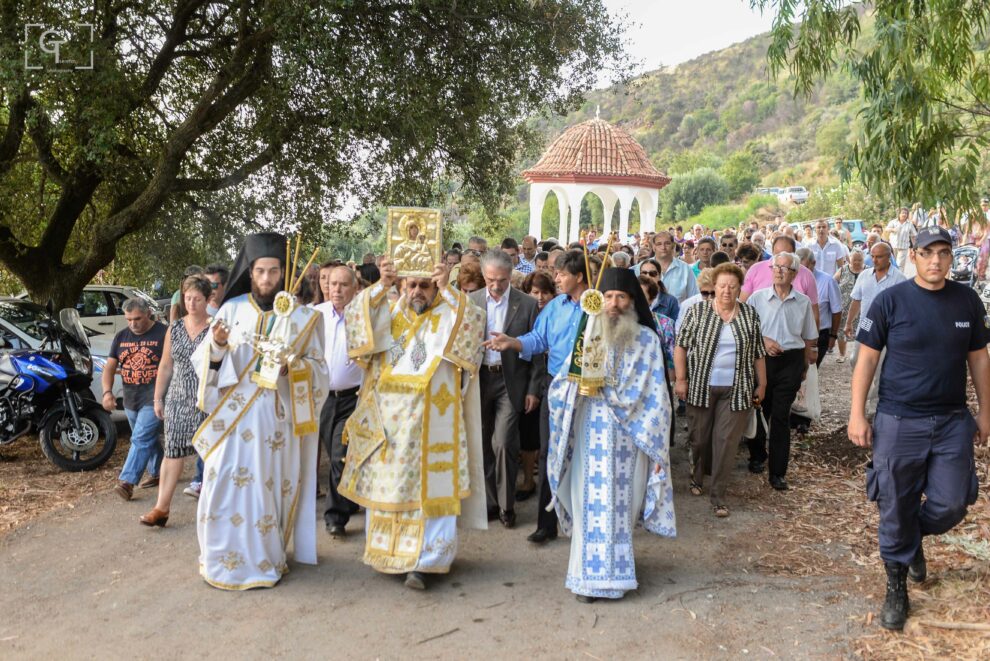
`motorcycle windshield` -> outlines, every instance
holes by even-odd
[[[89,339],[82,324],[77,310],[71,308],[67,308],[60,311],[59,316],[59,322],[63,329],[77,342],[88,349],[90,345]]]

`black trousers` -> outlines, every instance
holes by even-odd
[[[822,329],[820,332],[817,345],[818,351],[818,355],[816,361],[816,367],[820,367],[820,365],[823,361],[827,353],[831,333],[833,332],[832,329]]]
[[[336,396],[332,393],[326,400],[321,411],[319,430],[320,440],[330,459],[329,480],[324,517],[325,523],[329,525],[347,525],[351,515],[358,511],[358,505],[337,493],[343,469],[346,449],[342,442],[342,436],[346,421],[354,411],[358,400],[357,394],[348,394]]]
[[[766,356],[767,389],[762,405],[763,413],[770,427],[768,439],[767,431],[759,422],[756,437],[748,441],[751,461],[766,462],[768,457],[767,446],[769,441],[769,476],[785,477],[788,465],[790,446],[790,410],[798,392],[805,369],[805,349],[796,349],[786,351],[777,357]]]
[[[544,378],[540,409],[540,443],[539,466],[540,484],[538,510],[537,528],[553,532],[557,531],[558,520],[555,511],[546,511],[552,497],[547,471],[549,440],[550,431],[549,426],[549,410],[547,393],[553,377],[547,373]]]

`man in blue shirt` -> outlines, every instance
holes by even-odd
[[[494,332],[485,347],[496,351],[515,350],[523,360],[530,360],[533,355],[548,353],[547,363],[548,373],[542,392],[540,415],[540,445],[539,470],[541,481],[537,528],[527,539],[534,543],[541,544],[558,536],[556,512],[545,510],[551,499],[551,492],[547,477],[547,458],[549,438],[549,412],[546,393],[552,379],[565,368],[565,362],[573,348],[582,314],[579,302],[581,295],[588,287],[585,257],[581,250],[571,250],[560,256],[556,264],[556,285],[561,294],[545,306],[537,318],[532,331],[517,338]]]
[[[867,469],[867,496],[879,506],[879,545],[887,576],[887,590],[880,623],[886,629],[902,630],[909,611],[906,579],[923,582],[927,574],[922,537],[946,533],[964,518],[968,505],[975,502],[978,491],[973,448],[975,442],[985,442],[990,434],[990,359],[986,347],[990,338],[990,319],[974,289],[946,279],[952,263],[952,238],[944,228],[927,227],[918,232],[910,257],[918,269],[916,277],[880,292],[861,318],[857,339],[861,347],[852,382],[852,404],[848,428],[849,440],[861,447],[873,446],[873,458]],[[887,351],[881,370],[877,410],[872,429],[866,417],[866,397],[883,349]],[[967,366],[977,395],[980,414],[975,421],[966,406]]]

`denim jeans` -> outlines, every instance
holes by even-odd
[[[137,484],[145,470],[152,476],[158,476],[164,452],[159,441],[159,433],[162,423],[155,415],[153,405],[148,405],[138,410],[124,409],[132,431],[130,442],[130,448],[119,478],[122,481],[132,484]]]

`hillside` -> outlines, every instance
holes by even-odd
[[[839,182],[837,165],[851,142],[858,102],[859,85],[844,71],[838,71],[809,97],[794,97],[788,74],[772,78],[765,58],[770,36],[765,33],[669,69],[651,71],[624,84],[591,92],[582,107],[566,116],[534,121],[534,125],[545,137],[546,146],[567,127],[595,117],[597,109],[602,119],[624,127],[641,143],[658,169],[675,176],[708,167],[727,175],[733,188],[730,198],[739,201],[739,210],[745,209],[743,196],[755,186],[806,185],[809,189],[833,186]],[[528,209],[528,187],[521,181],[517,197],[504,211],[503,225],[507,233],[525,232]],[[600,225],[601,211],[596,199],[582,212],[582,224]],[[550,196],[543,216],[548,221],[555,224],[557,202]],[[520,171],[535,162],[535,156],[520,164]]]
[[[704,165],[718,166],[727,158],[754,142],[765,147],[766,162],[762,164],[761,181],[767,185],[795,185],[836,180],[834,168],[854,122],[857,103],[858,83],[840,70],[808,99],[793,96],[789,77],[785,74],[772,80],[765,58],[770,37],[764,34],[684,63],[672,70],[651,71],[625,84],[591,93],[581,109],[540,125],[550,139],[566,127],[593,117],[600,106],[601,117],[630,131],[660,168],[673,175]]]

